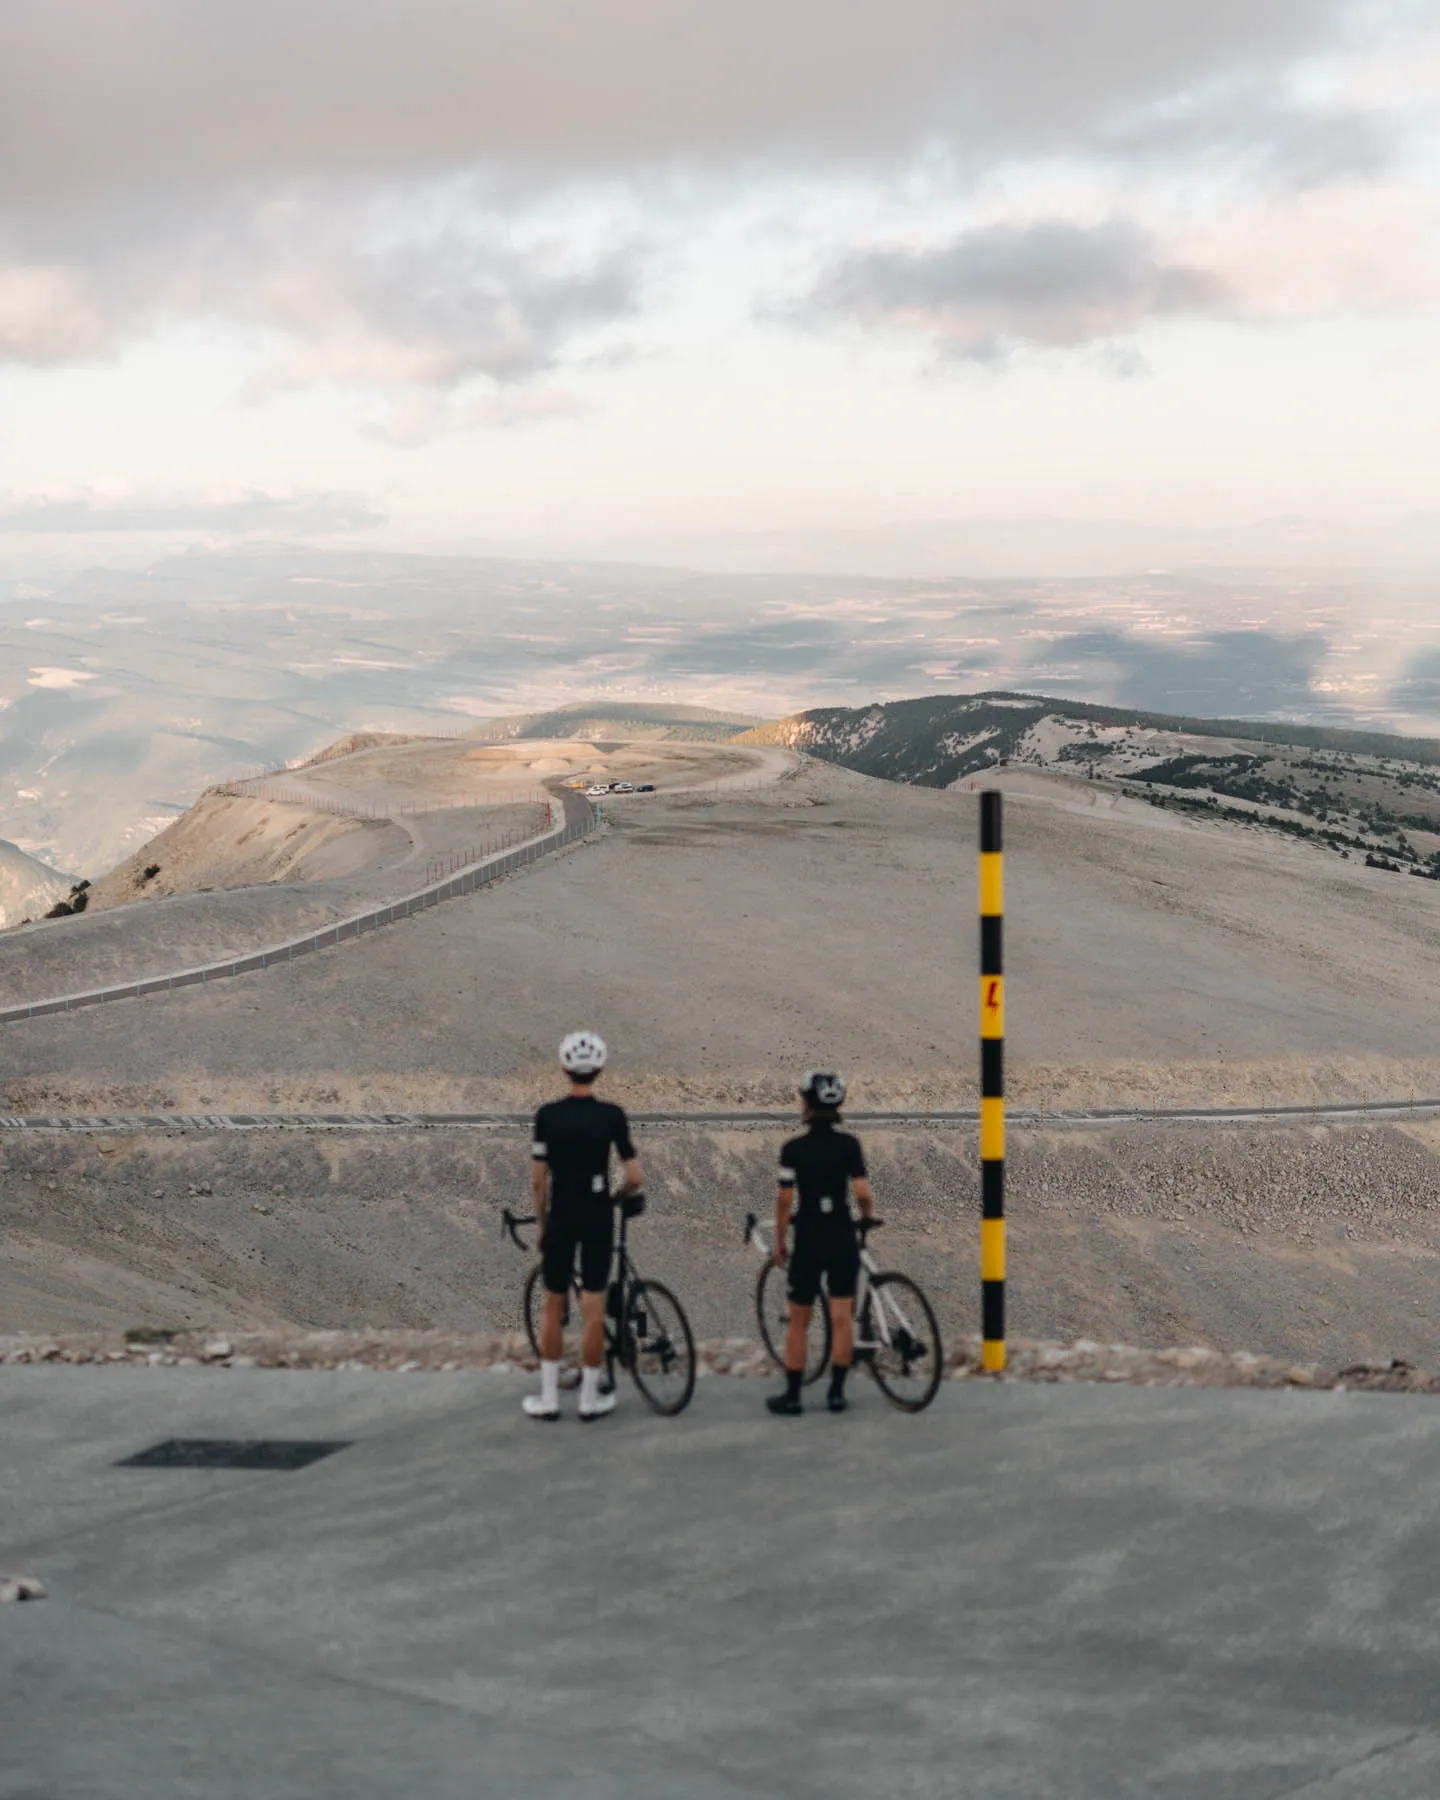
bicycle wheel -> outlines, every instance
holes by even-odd
[[[561,1388],[573,1388],[580,1382],[580,1351],[583,1332],[583,1319],[578,1281],[573,1283],[566,1297],[562,1322],[563,1338],[560,1381]],[[524,1293],[524,1315],[526,1332],[534,1354],[540,1358],[542,1312],[545,1290],[543,1284],[543,1265],[537,1262],[527,1278]]]
[[[692,1333],[684,1311],[670,1290],[658,1282],[636,1281],[630,1289],[626,1305],[622,1337],[625,1364],[646,1402],[659,1414],[672,1417],[682,1411],[692,1396],[696,1375],[696,1358]]]
[[[857,1323],[856,1361],[862,1361],[889,1401],[900,1409],[914,1413],[924,1409],[933,1400],[943,1374],[943,1354],[938,1325],[928,1299],[914,1282],[900,1273],[881,1273],[872,1278],[863,1316]]]
[[[784,1369],[784,1349],[789,1317],[786,1273],[768,1259],[759,1275],[756,1292],[756,1314],[762,1341],[772,1361],[780,1368]],[[823,1292],[812,1309],[808,1333],[804,1381],[807,1386],[819,1379],[829,1363],[832,1344],[832,1329],[827,1300]]]

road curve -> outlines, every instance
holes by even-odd
[[[270,968],[398,922],[439,903],[474,892],[583,837],[598,825],[598,815],[583,797],[563,789],[551,790],[561,807],[562,824],[549,824],[546,829],[511,849],[467,866],[463,871],[421,888],[393,903],[372,908],[319,929],[241,956],[162,974],[0,1008],[0,1025],[21,1023],[36,1018],[122,1000],[136,999]]]

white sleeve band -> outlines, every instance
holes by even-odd
[[[532,1143],[532,1157],[536,1159],[545,1159],[548,1155],[547,1145],[541,1141],[537,1140]]]
[[[781,1164],[777,1172],[778,1181],[780,1185],[791,1186],[795,1185],[795,1171]]]

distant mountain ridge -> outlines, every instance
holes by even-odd
[[[867,775],[919,785],[943,787],[1023,754],[1038,727],[1051,720],[1058,726],[1114,728],[1271,745],[1440,766],[1440,739],[1402,737],[1390,734],[1301,724],[1188,717],[1003,691],[952,694],[878,703],[860,708],[820,708],[798,713],[748,732],[736,741],[799,749]]]
[[[526,738],[652,737],[664,740],[728,740],[760,726],[759,716],[722,712],[703,707],[632,702],[582,703],[545,712],[505,716],[481,721],[465,734],[478,740],[503,742]]]

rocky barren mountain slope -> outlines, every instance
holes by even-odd
[[[518,1324],[518,1291],[530,1261],[500,1237],[499,1206],[523,1206],[527,1135],[516,1127],[500,1131],[183,1133],[14,1138],[0,1146],[0,1330],[254,1328],[509,1330]],[[1432,1292],[1440,1265],[1440,1129],[1416,1126],[1140,1126],[1016,1131],[1011,1170],[1011,1328],[1018,1337],[1157,1345],[1205,1344],[1336,1366],[1362,1361],[1440,1368]],[[683,1293],[700,1337],[754,1336],[753,1293],[760,1262],[741,1242],[744,1211],[768,1204],[778,1129],[642,1127],[639,1140],[653,1202],[634,1239],[644,1269]],[[950,1342],[978,1330],[977,1159],[972,1130],[872,1128],[864,1134],[886,1227],[874,1246],[882,1261],[923,1278]]]
[[[0,1111],[526,1109],[553,1090],[554,1043],[577,1022],[600,1026],[615,1052],[607,1088],[632,1107],[684,1113],[736,1106],[774,1108],[776,1125],[749,1131],[701,1123],[645,1130],[654,1205],[642,1228],[647,1264],[686,1290],[705,1336],[747,1331],[754,1258],[739,1246],[739,1219],[769,1201],[771,1158],[799,1069],[828,1060],[847,1069],[858,1108],[974,1105],[975,794],[873,779],[817,759],[765,763],[744,746],[546,747],[594,773],[659,757],[706,758],[703,785],[606,798],[600,836],[491,890],[282,970],[6,1029]],[[1124,785],[1013,762],[994,776],[1012,789],[1007,814],[1011,1093],[1017,1105],[1048,1108],[1242,1105],[1440,1096],[1440,883],[1398,879],[1309,841],[1125,796]],[[0,1208],[6,1251],[0,1326],[235,1325],[509,1327],[524,1262],[498,1238],[498,1207],[526,1198],[523,1131],[4,1135]],[[1015,1330],[1027,1336],[1218,1344],[1302,1358],[1440,1360],[1427,1298],[1440,1267],[1440,1163],[1430,1123],[1016,1127],[1012,1176]],[[977,1291],[973,1132],[939,1125],[869,1131],[888,1229],[885,1259],[925,1275],[952,1330],[973,1331]],[[388,782],[410,779],[465,747],[400,746]],[[111,927],[161,910],[143,902],[45,929]],[[330,782],[360,779],[367,750],[317,769]]]
[[[21,851],[13,844],[0,840],[0,930],[15,925],[26,919],[38,918],[70,892],[73,879]]]

